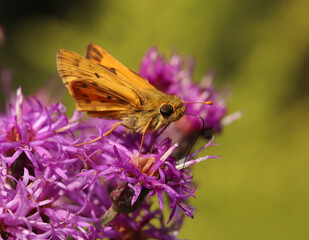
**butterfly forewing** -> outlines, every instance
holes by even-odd
[[[111,114],[116,119],[120,119],[125,112],[127,113],[140,108],[140,98],[136,93],[137,90],[124,80],[108,70],[73,52],[65,50],[59,50],[57,56],[57,64],[58,70],[64,82],[68,87],[70,92],[76,101],[77,109],[80,111],[98,111],[97,116],[103,115],[108,118]]]
[[[133,85],[139,89],[153,89],[157,90],[154,86],[150,84],[147,80],[143,78],[135,72],[122,64],[108,53],[108,52],[101,47],[95,44],[91,43],[87,45],[85,56],[92,61],[104,67],[117,75],[128,82],[132,83]]]

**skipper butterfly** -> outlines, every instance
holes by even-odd
[[[141,149],[144,139],[145,133],[156,131],[162,127],[166,128],[171,122],[176,121],[183,117],[186,107],[183,100],[177,96],[163,93],[156,88],[138,74],[126,67],[114,58],[100,46],[91,43],[87,45],[85,57],[71,51],[65,50],[59,50],[57,54],[57,65],[58,71],[64,83],[75,100],[77,110],[87,112],[89,116],[110,119],[121,120],[102,136],[103,137],[108,135],[120,125],[142,134],[142,140],[139,153],[141,153]],[[203,102],[207,104],[211,104],[211,102]],[[99,137],[91,142],[96,141]]]

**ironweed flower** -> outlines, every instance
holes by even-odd
[[[97,138],[98,135],[102,135],[114,125],[113,121],[95,118],[86,119],[83,114],[75,112],[71,118],[67,117],[65,107],[60,103],[49,103],[44,89],[44,98],[40,100],[36,97],[24,98],[20,87],[15,97],[8,93],[10,103],[6,113],[0,114],[0,234],[3,239],[105,239],[176,239],[185,216],[193,218],[194,207],[188,204],[188,199],[195,196],[196,187],[192,181],[194,176],[188,167],[215,156],[206,156],[194,159],[196,154],[213,144],[213,138],[198,151],[184,158],[176,157],[175,151],[184,152],[185,145],[173,143],[170,137],[174,138],[178,132],[181,139],[199,130],[200,120],[187,116],[187,119],[171,124],[166,135],[157,139],[155,134],[146,134],[142,148],[142,155],[138,156],[142,135],[128,133],[120,126],[109,135],[90,144],[76,145]],[[224,103],[218,101],[212,84],[204,80],[201,86],[196,85],[192,79],[193,64],[189,64],[184,68],[184,59],[176,55],[166,62],[154,47],[147,54],[142,63],[141,74],[160,89],[171,94],[176,94],[186,101],[214,101],[213,106],[201,105],[188,105],[187,112],[197,114],[204,118],[207,127],[213,131],[221,131],[226,108]],[[169,209],[169,219],[163,218],[163,209]],[[157,200],[159,208],[152,207]],[[150,153],[150,150],[154,142],[154,150]],[[183,130],[174,132],[176,127]]]
[[[157,47],[152,47],[146,54],[141,62],[140,71],[141,76],[149,80],[149,82],[161,90],[169,94],[174,94],[180,97],[185,101],[190,102],[202,102],[213,101],[212,105],[198,103],[190,104],[186,104],[186,111],[189,115],[184,115],[181,119],[174,123],[163,133],[163,137],[169,136],[174,142],[179,142],[182,148],[177,150],[174,155],[178,158],[185,155],[190,144],[200,135],[204,135],[207,139],[211,139],[213,134],[221,132],[223,126],[241,117],[240,111],[226,117],[227,111],[226,105],[224,101],[215,90],[213,84],[213,80],[215,75],[212,70],[203,78],[200,84],[196,84],[193,78],[194,64],[192,60],[184,58],[177,54],[173,54],[169,59],[165,59],[163,55],[159,53]],[[202,118],[205,124],[203,129],[202,123],[200,118]],[[192,114],[197,116],[191,116]]]
[[[155,151],[151,154],[147,154],[155,137],[150,134],[146,136],[142,151],[143,155],[138,157],[139,146],[142,136],[127,133],[120,128],[114,131],[110,137],[101,139],[91,144],[87,144],[76,147],[75,144],[92,139],[105,132],[113,124],[111,121],[93,118],[85,120],[82,114],[75,112],[70,120],[65,114],[66,109],[63,105],[58,103],[45,106],[36,98],[24,98],[20,87],[14,101],[10,105],[8,112],[0,116],[0,177],[1,185],[0,222],[1,236],[6,239],[21,239],[25,237],[33,239],[61,239],[69,237],[80,239],[110,238],[117,239],[177,239],[177,234],[181,226],[183,218],[178,211],[183,211],[188,217],[193,217],[193,207],[186,203],[187,198],[193,197],[196,189],[191,181],[193,176],[189,169],[183,169],[192,164],[213,157],[209,156],[194,160],[189,159],[185,164],[177,162],[171,154],[178,144],[172,145],[169,138],[155,143]],[[163,217],[164,195],[169,199],[170,216],[166,224]],[[152,210],[152,200],[155,195],[159,204],[159,209]]]
[[[184,101],[195,102],[200,102],[213,101],[213,105],[210,106],[205,104],[187,104],[187,113],[195,114],[200,116],[205,120],[206,128],[213,130],[215,132],[219,132],[221,129],[221,121],[226,113],[226,107],[224,102],[219,100],[212,83],[215,73],[211,72],[203,78],[199,85],[194,82],[193,77],[194,65],[193,61],[188,61],[179,55],[174,53],[169,60],[165,60],[163,56],[159,53],[157,48],[153,46],[146,54],[141,63],[140,74],[152,84],[161,90],[169,94],[174,94],[180,96]],[[189,124],[190,130],[195,130],[193,129],[201,130],[200,120],[197,118],[186,117],[189,118],[182,121],[187,123],[186,131],[189,131],[188,126]]]

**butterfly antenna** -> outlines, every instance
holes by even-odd
[[[186,155],[183,165],[183,170],[185,166],[185,164],[192,148],[199,137],[200,136],[199,133],[191,144]],[[205,122],[203,118],[201,116],[189,113],[185,113],[185,115],[189,115],[197,117],[201,119],[202,123],[202,132],[205,128]]]
[[[192,102],[184,101],[184,103],[191,104],[200,103],[210,105],[214,104],[213,103],[212,101],[198,102]],[[192,115],[194,114],[190,114],[188,115]],[[194,116],[199,116],[197,115],[196,115]]]

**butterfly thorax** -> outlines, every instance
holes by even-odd
[[[180,98],[174,95],[170,95],[160,92],[154,93],[153,91],[149,91],[145,90],[142,95],[144,96],[140,101],[140,109],[136,110],[127,116],[122,117],[122,122],[130,129],[136,132],[145,132],[143,131],[151,132],[155,131],[168,124],[172,122],[180,119],[184,114],[186,107],[183,102]],[[144,126],[148,126],[147,130]]]

